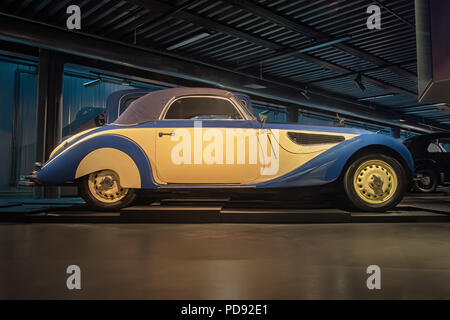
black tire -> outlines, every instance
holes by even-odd
[[[78,184],[79,195],[81,196],[92,209],[100,211],[116,211],[120,209],[128,206],[132,204],[136,198],[136,193],[134,189],[126,189],[126,195],[122,198],[114,202],[108,202],[99,200],[91,191],[89,184],[89,177],[93,174],[87,175],[79,179]]]
[[[421,168],[416,171],[416,175],[421,175],[425,178],[424,179],[418,180],[414,180],[413,187],[415,191],[422,193],[431,193],[435,192],[438,185],[438,175],[435,170],[434,170],[430,168]]]
[[[344,200],[347,201],[347,209],[354,211],[384,212],[393,208],[402,200],[407,186],[407,177],[404,169],[400,162],[391,156],[386,154],[374,153],[362,155],[353,161],[347,168],[342,178]],[[370,161],[380,161],[389,165],[395,174],[397,182],[397,186],[394,191],[390,192],[385,188],[385,193],[383,192],[384,180],[381,184],[381,189],[376,189],[381,191],[381,196],[379,194],[372,195],[376,191],[372,185],[373,190],[369,190],[365,199],[361,193],[365,193],[365,189],[361,192],[357,191],[356,186],[359,176],[355,176],[362,166],[363,166]],[[373,198],[374,197],[387,197],[386,202],[379,198],[380,203],[371,203],[369,198],[371,193]],[[387,182],[391,187],[391,177]],[[370,172],[367,177],[373,176]]]

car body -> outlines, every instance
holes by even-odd
[[[408,139],[404,141],[405,146],[407,146],[413,157],[415,165],[416,175],[413,186],[417,191],[427,193],[435,191],[438,185],[446,185],[450,184],[450,133],[433,133],[429,134],[419,135]]]
[[[239,98],[231,92],[225,90],[204,88],[173,88],[151,92],[133,101],[113,123],[80,133],[62,142],[52,153],[46,163],[29,178],[42,185],[77,182],[82,196],[91,205],[100,209],[117,209],[130,204],[134,199],[136,190],[172,190],[183,189],[191,191],[209,189],[248,190],[281,189],[319,186],[338,182],[350,203],[358,210],[383,211],[394,206],[401,200],[408,177],[412,175],[413,161],[407,148],[395,139],[358,129],[312,126],[284,123],[268,123],[256,120],[249,108],[252,102],[244,94]]]

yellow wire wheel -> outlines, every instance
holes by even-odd
[[[115,172],[111,170],[103,170],[95,173],[91,173],[88,178],[88,187],[91,194],[95,199],[101,202],[106,203],[115,203],[123,199],[128,193],[128,189],[121,187],[120,182],[119,176]]]
[[[394,196],[399,186],[398,176],[394,169],[386,161],[375,159],[373,160],[368,160],[359,165],[354,174],[353,181],[353,187],[358,197],[365,202],[376,205],[385,203]]]

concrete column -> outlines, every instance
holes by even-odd
[[[391,136],[396,139],[399,139],[400,137],[400,128],[394,127],[396,128],[391,128]]]
[[[296,123],[298,123],[299,120],[298,115],[298,108],[296,107],[288,106],[287,109],[287,122]]]
[[[44,163],[48,159],[50,154],[59,141],[60,137],[60,115],[62,111],[62,96],[63,82],[64,60],[64,55],[54,51],[43,49],[39,49],[39,56],[38,81],[38,112],[37,135],[37,161]],[[60,191],[55,187],[46,187],[43,189],[37,190],[36,195],[39,197],[49,197],[51,198],[58,197]]]

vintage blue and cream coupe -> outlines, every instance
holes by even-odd
[[[385,211],[397,205],[402,198],[413,169],[413,160],[407,148],[400,142],[390,137],[356,129],[267,122],[267,114],[263,112],[258,121],[253,115],[250,101],[247,96],[219,89],[199,88],[173,88],[150,92],[135,100],[111,123],[79,133],[62,142],[52,153],[47,161],[29,177],[40,185],[58,185],[70,182],[77,183],[80,194],[89,205],[101,210],[115,210],[131,205],[140,189],[153,192],[183,190],[193,193],[200,190],[229,190],[234,192],[242,190],[275,190],[283,192],[299,190],[303,188],[333,184],[337,185],[336,191],[342,194],[345,203],[355,210],[370,211]]]

